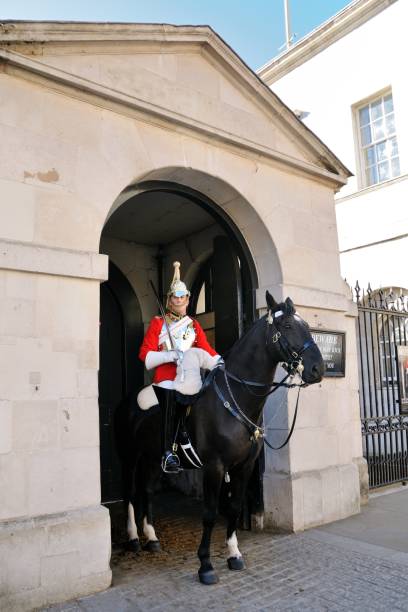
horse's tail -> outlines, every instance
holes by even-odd
[[[122,462],[129,461],[134,453],[135,438],[141,426],[145,420],[159,412],[159,407],[154,406],[147,410],[141,410],[137,402],[137,398],[138,392],[132,392],[125,397],[116,408],[114,420],[114,428],[116,447],[119,458]]]

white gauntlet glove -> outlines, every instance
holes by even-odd
[[[178,352],[174,350],[168,351],[149,351],[146,356],[145,361],[145,366],[148,371],[162,364],[172,362],[177,362],[179,358]]]

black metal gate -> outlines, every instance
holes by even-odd
[[[363,440],[363,450],[368,466],[370,488],[378,487],[401,481],[408,480],[408,296],[401,291],[397,292],[380,290],[375,292],[369,287],[363,292],[357,284],[353,293],[358,305],[358,333],[360,408]]]

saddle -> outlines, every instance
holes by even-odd
[[[174,430],[171,438],[173,441],[173,450],[178,453],[180,461],[180,467],[183,469],[201,469],[202,463],[191,442],[186,425],[186,421],[193,405],[201,395],[202,390],[198,393],[191,396],[175,392],[175,401],[177,409],[177,416],[174,420]],[[147,416],[160,413],[160,411],[158,399],[154,390],[154,386],[149,385],[141,390],[137,396],[137,404],[134,409],[139,413],[139,419],[144,420]]]
[[[184,469],[199,469],[203,466],[201,460],[193,446],[187,429],[186,422],[191,409],[197,401],[213,383],[214,377],[217,370],[224,366],[223,362],[219,363],[213,369],[206,372],[201,387],[198,392],[192,395],[188,395],[175,389],[175,401],[177,408],[177,418],[175,418],[174,429],[172,437],[174,451],[178,452],[181,466]],[[141,390],[137,396],[137,407],[144,416],[156,412],[156,407],[159,403],[155,390],[154,385],[148,385]]]
[[[179,453],[180,464],[183,469],[200,469],[203,465],[198,455],[191,442],[186,425],[186,420],[192,407],[195,403],[213,383],[214,378],[218,370],[225,367],[223,360],[211,370],[206,372],[201,388],[198,393],[191,395],[185,395],[177,391],[175,394],[176,403],[182,410],[182,414],[178,417],[174,438],[174,445],[176,453],[179,447],[183,453]]]
[[[181,406],[188,406],[192,407],[199,398],[204,394],[208,387],[213,384],[213,380],[218,370],[225,367],[223,361],[221,363],[209,371],[205,372],[204,378],[200,390],[196,393],[192,395],[188,395],[177,390],[175,392],[177,404]],[[148,410],[159,403],[154,389],[154,385],[150,384],[142,388],[137,395],[137,404],[139,409],[144,411]]]

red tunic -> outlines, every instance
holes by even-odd
[[[149,351],[156,351],[163,350],[159,346],[159,336],[162,330],[163,318],[156,316],[151,321],[145,335],[139,351],[139,358],[144,362]],[[157,383],[168,380],[173,381],[176,376],[176,364],[173,362],[162,364],[156,367],[154,374],[153,383]],[[213,356],[218,353],[212,348],[208,342],[204,331],[198,322],[193,319],[193,325],[195,332],[195,340],[192,346],[203,349]]]

